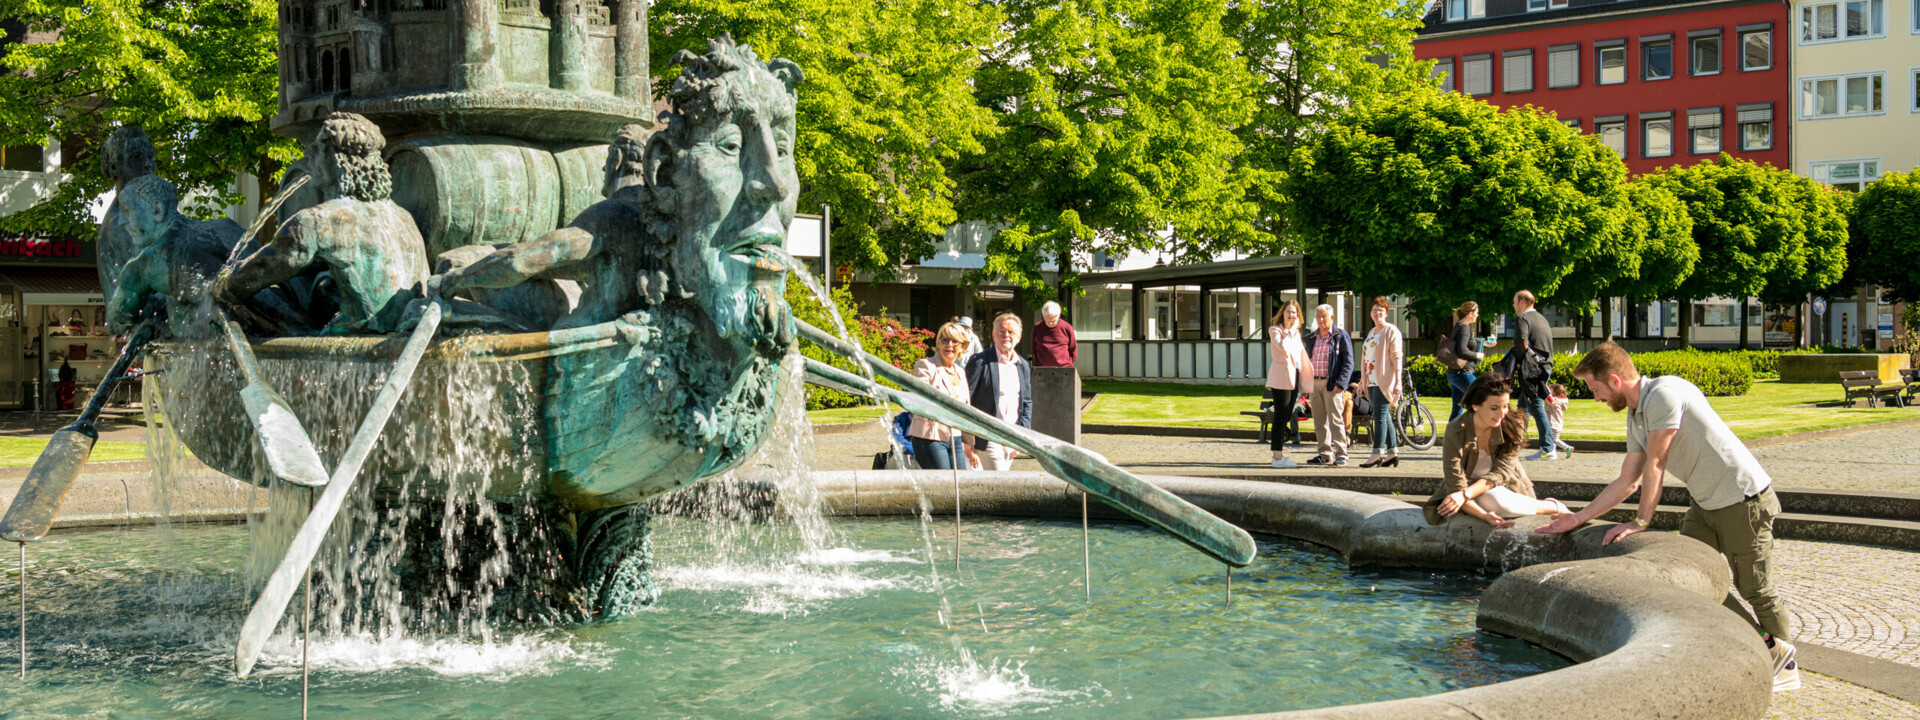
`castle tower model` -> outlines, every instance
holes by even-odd
[[[272,122],[276,134],[311,141],[320,121],[335,110],[361,114],[379,125],[387,138],[397,201],[413,213],[432,254],[466,244],[524,241],[560,226],[599,198],[606,141],[622,126],[633,123],[650,124],[653,114],[648,71],[647,0],[282,0],[279,7],[279,110]],[[281,211],[286,217],[318,199],[295,196]]]

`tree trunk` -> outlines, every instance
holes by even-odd
[[[1691,347],[1693,338],[1693,324],[1690,299],[1683,298],[1678,301],[1680,305],[1680,343],[1682,347]]]
[[[1068,281],[1071,271],[1071,253],[1064,251],[1059,254],[1057,260],[1058,270],[1056,288],[1056,301],[1061,305],[1061,317],[1071,324],[1073,320],[1072,314],[1073,302],[1073,294],[1069,289]]]
[[[1612,298],[1606,298],[1602,304],[1602,319],[1603,329],[1602,334],[1605,340],[1610,342],[1615,339],[1613,331],[1614,303]]]
[[[1738,321],[1739,325],[1738,338],[1738,349],[1748,349],[1749,337],[1749,297],[1741,296],[1738,301],[1739,305]]]

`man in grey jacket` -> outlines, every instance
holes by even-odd
[[[1536,308],[1536,296],[1524,288],[1515,294],[1512,304],[1517,316],[1515,345],[1512,352],[1521,353],[1513,364],[1516,399],[1522,403],[1537,429],[1540,450],[1525,459],[1550,461],[1560,459],[1555,443],[1556,438],[1547,413],[1548,398],[1545,388],[1553,367],[1553,338],[1550,324]],[[1530,378],[1526,364],[1530,362],[1538,367],[1539,378]]]

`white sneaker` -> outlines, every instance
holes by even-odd
[[[1546,452],[1544,451],[1535,453],[1526,457],[1525,460],[1533,460],[1556,461],[1562,458],[1557,452]]]
[[[1273,460],[1271,466],[1277,469],[1293,469],[1299,467],[1298,463],[1290,459],[1283,458]]]
[[[1776,692],[1801,689],[1802,685],[1797,665],[1797,648],[1789,642],[1775,638],[1773,647],[1768,648],[1773,661],[1773,689]]]

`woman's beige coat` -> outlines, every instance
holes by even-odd
[[[1447,519],[1439,514],[1439,504],[1447,495],[1463,490],[1473,482],[1467,478],[1479,459],[1480,449],[1475,439],[1473,424],[1474,413],[1470,411],[1449,422],[1444,439],[1442,459],[1443,480],[1422,507],[1428,524],[1439,525]],[[1524,468],[1519,461],[1519,452],[1505,453],[1498,452],[1505,445],[1505,436],[1497,428],[1490,433],[1489,446],[1484,451],[1494,453],[1494,461],[1486,478],[1492,486],[1507,488],[1530,497],[1538,497]]]

